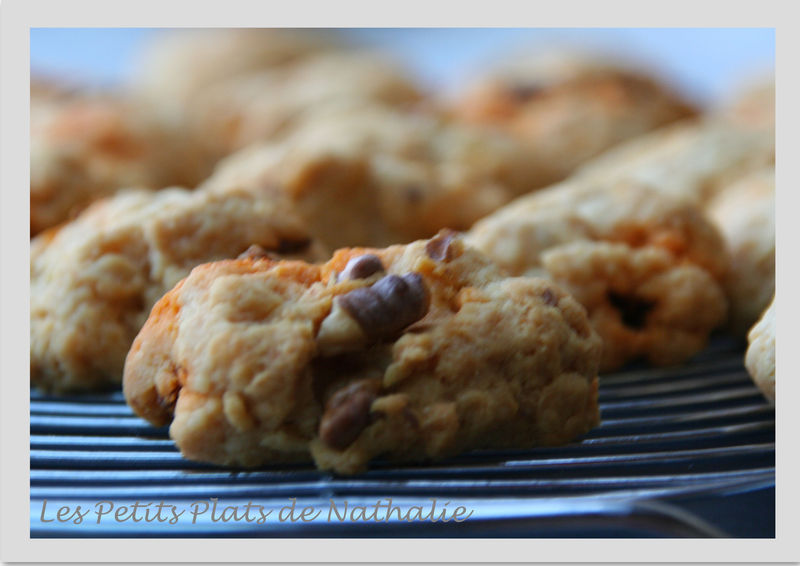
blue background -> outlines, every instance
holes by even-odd
[[[700,102],[714,102],[750,76],[761,74],[774,68],[775,46],[774,29],[687,28],[659,29],[630,28],[620,29],[592,29],[418,28],[394,29],[350,29],[345,32],[366,43],[383,47],[399,56],[426,84],[447,90],[456,88],[474,72],[517,45],[575,45],[615,52],[641,59],[671,79],[687,94]],[[156,30],[136,28],[90,29],[31,29],[31,67],[33,71],[51,73],[97,84],[117,84],[130,78],[140,48]]]

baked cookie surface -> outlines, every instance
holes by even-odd
[[[752,78],[742,85],[734,95],[718,111],[721,118],[732,122],[741,126],[755,129],[774,130],[775,126],[775,100],[776,96],[775,83],[775,77],[771,75]]]
[[[31,236],[67,220],[94,201],[127,187],[137,186],[157,189],[173,185],[193,186],[210,173],[211,168],[205,157],[204,149],[180,129],[158,119],[145,105],[107,93],[95,94],[68,93],[58,96],[32,85],[30,168],[30,214]]]
[[[508,131],[526,141],[540,162],[539,176],[532,181],[540,187],[563,179],[581,163],[616,144],[677,120],[692,116],[696,112],[687,102],[646,73],[612,61],[573,52],[546,52],[514,58],[512,63],[477,82],[468,89],[456,106],[455,113],[464,120],[492,125]]]
[[[32,240],[30,286],[31,308],[31,339],[30,362],[32,385],[55,391],[98,389],[120,386],[125,356],[150,309],[160,297],[199,263],[236,256],[254,243],[278,254],[294,254],[316,260],[324,257],[312,242],[302,222],[274,201],[247,193],[232,193],[223,197],[173,188],[160,191],[128,191],[94,204],[72,222],[44,232]]]
[[[709,332],[725,320],[727,303],[722,285],[728,262],[721,236],[697,207],[642,186],[624,183],[605,185],[573,180],[518,199],[477,223],[467,235],[467,241],[515,275],[535,275],[550,278],[563,287],[586,307],[593,325],[605,342],[601,371],[610,371],[640,356],[657,365],[679,363],[705,347]]]
[[[776,335],[774,298],[768,308],[763,314],[760,320],[753,326],[748,335],[748,347],[745,359],[745,366],[756,384],[765,396],[771,401],[775,402],[775,341]]]
[[[344,103],[309,112],[291,135],[278,142],[248,147],[223,160],[210,178],[203,183],[202,190],[224,192],[231,189],[279,193],[289,200],[319,239],[333,249],[352,245],[384,246],[432,236],[441,228],[462,230],[516,196],[530,190],[530,159],[525,147],[512,138],[501,133],[455,123],[433,113],[404,111],[377,104],[356,104]]]
[[[601,346],[580,305],[551,282],[529,278],[510,278],[453,234],[444,231],[431,240],[383,249],[355,248],[339,250],[328,263],[316,266],[301,262],[240,259],[201,265],[158,302],[130,351],[125,364],[124,393],[133,410],[155,425],[170,424],[170,435],[187,458],[221,464],[252,467],[276,462],[314,460],[318,467],[348,474],[363,470],[371,459],[381,456],[396,460],[426,461],[481,447],[515,448],[566,443],[598,423],[596,372]]]
[[[734,121],[714,118],[676,123],[623,143],[586,163],[576,171],[575,176],[602,182],[615,182],[626,181],[646,185],[676,198],[684,199],[703,206],[728,185],[744,176],[775,164],[775,130],[750,127]]]
[[[313,55],[289,66],[240,75],[210,86],[196,93],[186,107],[187,119],[192,130],[213,144],[217,153],[223,156],[250,144],[275,139],[291,131],[310,111],[329,104],[350,103],[358,106],[378,103],[389,106],[408,107],[423,101],[422,91],[398,62],[381,53],[368,51],[336,51]]]
[[[341,46],[341,41],[332,34],[310,29],[293,29],[220,28],[214,29],[171,30],[157,34],[139,58],[134,86],[157,104],[182,106],[201,90],[215,84],[246,73],[293,64],[310,55]]]
[[[747,175],[723,190],[707,204],[708,217],[715,222],[725,239],[730,258],[730,268],[725,281],[726,289],[730,303],[729,326],[734,334],[743,337],[769,305],[775,292],[775,168],[769,168]]]

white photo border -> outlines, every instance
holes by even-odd
[[[372,2],[366,0],[273,2],[186,0],[67,0],[4,0],[0,8],[2,79],[0,150],[0,259],[2,263],[0,285],[0,417],[2,421],[2,559],[8,561],[69,562],[158,561],[219,562],[377,562],[381,561],[504,562],[648,562],[712,561],[719,562],[797,561],[800,557],[794,517],[798,504],[797,410],[790,406],[798,396],[800,360],[791,347],[793,318],[798,312],[793,290],[797,280],[797,262],[792,260],[799,222],[790,216],[796,209],[799,161],[793,153],[798,121],[798,83],[793,54],[800,53],[800,32],[790,1],[707,0],[656,2],[629,0],[534,2],[495,0]],[[414,539],[263,539],[147,539],[146,543],[135,539],[29,539],[29,429],[27,343],[29,335],[29,203],[23,188],[29,184],[29,30],[34,27],[244,27],[767,27],[776,29],[778,205],[777,216],[779,309],[777,363],[782,379],[777,404],[777,490],[775,539],[665,540]]]

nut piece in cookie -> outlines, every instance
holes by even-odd
[[[72,222],[44,232],[31,241],[31,384],[45,389],[58,391],[99,389],[120,386],[125,355],[151,308],[162,295],[199,264],[245,253],[242,263],[271,263],[266,257],[284,258],[290,255],[318,261],[325,257],[312,241],[302,222],[277,202],[266,197],[242,192],[222,196],[173,188],[157,192],[129,191],[95,203]]]
[[[379,341],[393,336],[424,316],[429,308],[429,294],[421,276],[415,272],[400,276],[392,274],[382,278],[369,287],[360,287],[335,298],[331,314],[322,321],[317,339],[320,351],[328,355],[363,348],[366,343]]]
[[[725,280],[725,286],[730,302],[730,313],[728,326],[735,335],[743,337],[768,306],[775,292],[775,168],[768,168],[751,174],[723,189],[707,206],[709,216],[719,228],[725,240],[731,260],[730,268]]]
[[[491,125],[508,131],[528,143],[531,155],[539,167],[538,175],[531,179],[532,189],[563,179],[582,163],[614,145],[680,119],[692,116],[695,112],[686,101],[643,71],[625,63],[577,53],[551,51],[535,54],[524,54],[510,58],[510,63],[495,70],[468,89],[456,107],[456,113],[467,121]]]
[[[352,258],[345,267],[345,268],[339,276],[340,280],[359,279],[365,279],[375,274],[384,272],[384,267],[380,259],[373,254],[366,254]]]
[[[353,383],[337,391],[327,402],[320,420],[319,437],[322,443],[338,450],[344,450],[357,439],[359,435],[369,423],[371,404],[377,398],[381,385],[380,380],[371,379]]]
[[[477,223],[467,235],[468,242],[487,254],[514,275],[543,275],[560,284],[586,308],[593,325],[604,341],[602,371],[614,370],[628,361],[641,357],[657,365],[672,364],[686,360],[705,346],[709,333],[726,319],[727,303],[722,284],[728,263],[723,241],[715,228],[694,205],[668,197],[656,191],[631,184],[601,185],[578,179],[519,199]]]
[[[756,384],[762,392],[771,402],[775,402],[775,341],[776,337],[775,320],[775,305],[773,299],[768,308],[763,314],[760,320],[753,326],[748,335],[748,347],[745,358],[745,366]]]
[[[125,363],[124,392],[134,411],[154,424],[170,424],[170,435],[187,458],[227,465],[245,466],[313,459],[318,467],[348,474],[363,470],[373,458],[412,461],[436,460],[474,448],[519,448],[566,443],[598,424],[597,373],[601,345],[581,306],[554,283],[532,278],[511,278],[483,255],[465,246],[455,233],[441,233],[436,239],[382,249],[348,248],[337,251],[329,262],[318,266],[296,261],[263,262],[229,260],[201,265],[159,301],[135,341]]]

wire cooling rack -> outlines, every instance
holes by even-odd
[[[225,469],[184,460],[169,439],[167,428],[155,428],[132,414],[120,392],[92,396],[52,397],[33,390],[30,400],[30,532],[32,537],[373,537],[774,537],[775,489],[775,412],[753,385],[742,365],[742,346],[718,339],[701,356],[681,367],[665,369],[635,368],[601,377],[600,398],[602,424],[580,440],[566,446],[518,451],[475,451],[431,465],[404,466],[378,461],[364,474],[348,478],[318,471],[309,465],[269,467],[253,471]],[[171,510],[184,511],[171,523]],[[86,517],[76,523],[78,505]],[[300,511],[314,508],[301,519]]]

